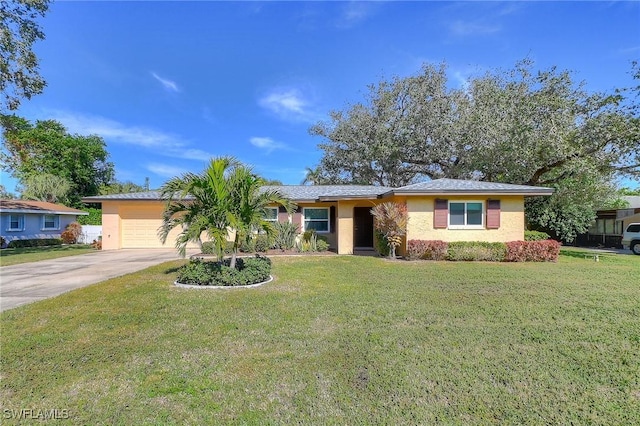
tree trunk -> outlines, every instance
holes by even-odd
[[[234,243],[233,246],[231,259],[230,264],[230,268],[235,269],[236,265],[236,261],[238,246],[238,231],[236,231],[234,239]]]

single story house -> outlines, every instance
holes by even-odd
[[[377,204],[388,201],[406,203],[409,217],[406,240],[417,239],[453,241],[467,241],[471,240],[497,242],[523,240],[525,227],[524,200],[525,196],[547,196],[553,193],[552,188],[464,180],[440,179],[396,188],[374,186],[340,185],[294,186],[269,186],[265,188],[278,190],[297,204],[297,209],[293,214],[289,214],[281,208],[275,207],[269,216],[270,220],[289,221],[298,225],[301,232],[311,229],[327,237],[330,247],[340,254],[351,254],[357,250],[374,248],[373,218],[370,209]],[[162,247],[157,235],[160,225],[165,202],[157,191],[84,197],[84,203],[102,203],[103,249],[138,248]],[[172,247],[179,230],[174,228],[167,241],[167,246]]]
[[[47,202],[24,200],[2,199],[0,203],[0,234],[6,243],[19,239],[32,239],[59,238],[68,224],[76,221],[78,216],[89,214],[83,211],[57,204]]]
[[[622,233],[630,223],[640,223],[640,196],[623,196],[622,199],[627,202],[627,207],[616,209],[601,209],[596,212],[596,218],[589,229],[587,233],[579,235],[576,240],[576,245],[589,246],[595,245],[607,247],[622,247]]]

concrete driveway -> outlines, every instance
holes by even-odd
[[[81,255],[9,266],[0,267],[0,312],[25,304],[59,295],[65,292],[129,273],[141,270],[166,261],[179,259],[176,249],[121,249],[123,250],[102,251]]]

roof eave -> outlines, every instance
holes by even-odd
[[[0,208],[0,213],[9,213],[32,214],[45,214],[68,215],[73,215],[77,216],[84,215],[89,215],[89,212],[80,211],[76,212],[64,211],[49,210],[43,209],[37,210],[39,209],[12,209]]]
[[[383,195],[386,196],[398,195],[409,196],[440,195],[442,196],[453,195],[484,195],[488,196],[497,195],[511,195],[534,196],[548,196],[553,194],[553,190],[549,191],[530,191],[508,190],[494,190],[496,191],[479,190],[475,191],[471,190],[448,190],[444,191],[440,190],[427,190],[425,191],[391,191]]]

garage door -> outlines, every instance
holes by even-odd
[[[161,217],[162,213],[162,208],[139,208],[133,208],[123,209],[120,211],[121,241],[122,248],[170,248],[174,247],[175,240],[180,231],[179,229],[174,229],[169,235],[166,243],[163,247],[158,237],[157,232],[162,223]]]

